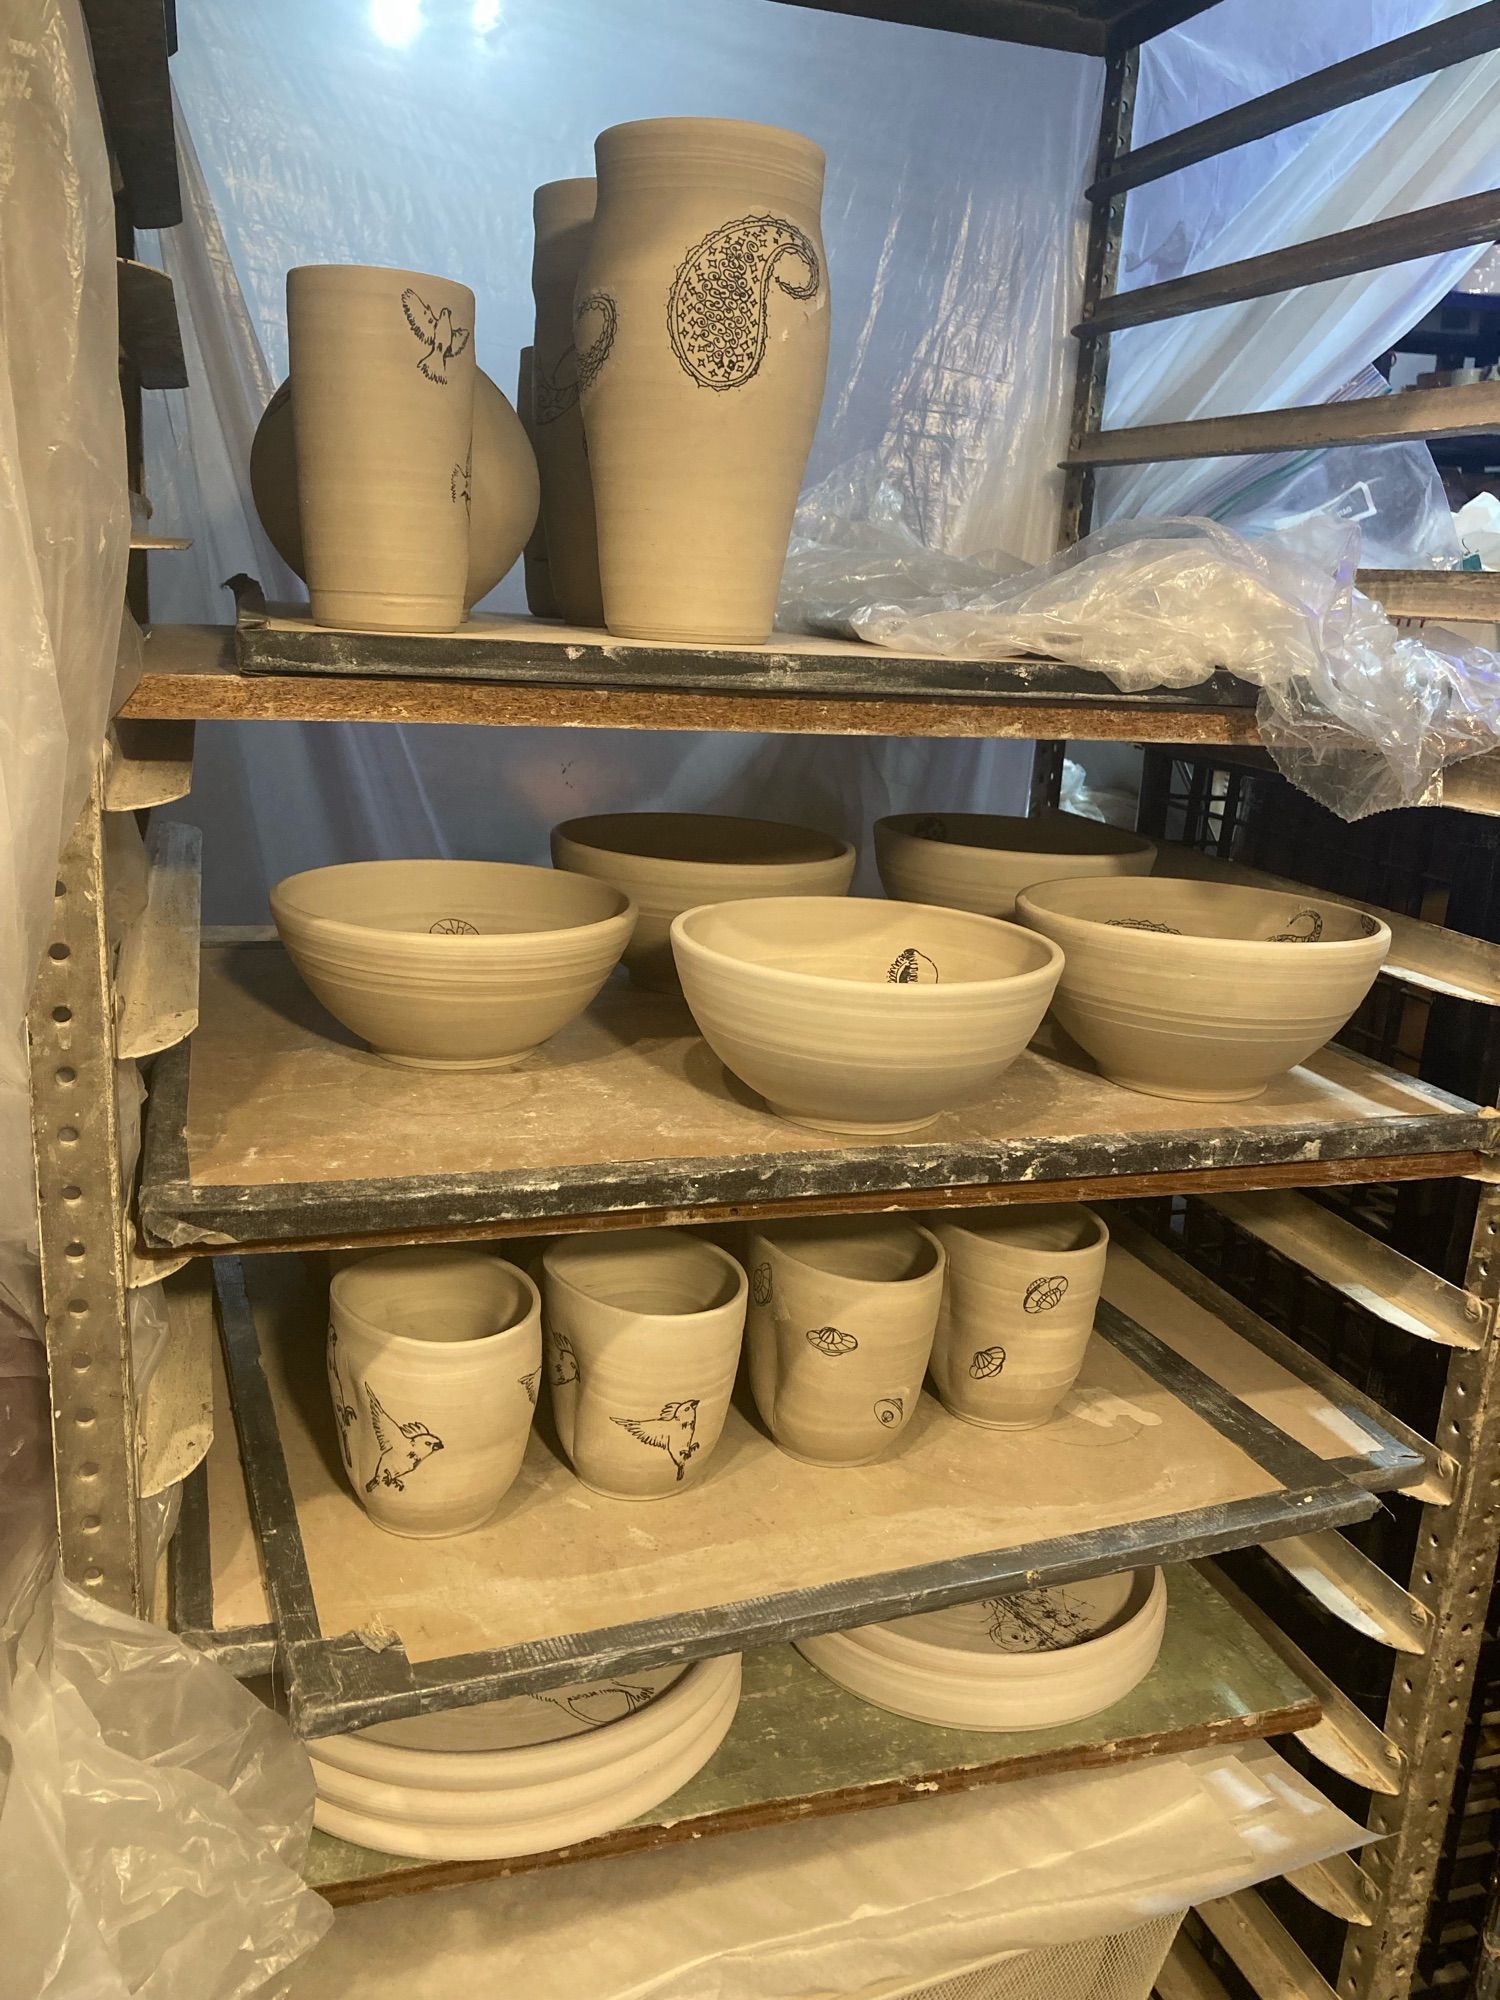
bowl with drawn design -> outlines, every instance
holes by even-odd
[[[388,1060],[415,1068],[456,1069],[513,1066],[585,1009],[618,962],[632,934],[636,912],[628,897],[609,884],[547,868],[454,860],[391,860],[338,865],[292,875],[270,891],[271,910],[282,941],[300,976],[331,1015]]]
[[[686,1001],[707,1043],[732,1074],[761,1095],[778,1116],[816,1129],[876,1136],[921,1130],[947,1110],[984,1097],[1038,1027],[1062,972],[1062,951],[1039,934],[992,918],[919,904],[855,897],[775,897],[709,905],[685,912],[672,923],[672,945]]]
[[[1075,814],[1056,811],[1025,817],[976,813],[927,812],[888,816],[875,822],[875,856],[883,885],[892,897],[931,903],[1004,918],[1014,915],[1016,894],[1033,883],[1073,877],[1150,874],[1157,857],[1156,845],[1142,835]]]
[[[1293,888],[1264,889],[1219,882],[1154,877],[1064,881],[1035,885],[1017,898],[1017,919],[1062,947],[1067,960],[1052,1008],[1055,1020],[1115,1083],[1156,1096],[1210,1100],[1251,1099],[1319,1049],[1342,1027],[1365,997],[1390,949],[1390,931],[1379,919],[1357,908]]]

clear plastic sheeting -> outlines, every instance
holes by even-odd
[[[1369,1837],[1267,1747],[1261,1744],[1031,1779],[917,1803],[705,1840],[691,1848],[617,1857],[451,1890],[439,1898],[401,1898],[349,1908],[292,1985],[290,2000],[431,2000],[492,1985],[496,1961],[526,1968],[526,2000],[758,2000],[906,1992],[981,1966],[1002,1955],[1106,1936],[1355,1846]]]
[[[220,1669],[170,1636],[99,1606],[58,1582],[23,1630],[0,1645],[0,1726],[8,1767],[0,1810],[0,1989],[23,2000],[249,2000],[309,1949],[333,1920],[331,1910],[301,1880],[299,1866],[311,1826],[312,1784],[309,1763],[281,1720]]]

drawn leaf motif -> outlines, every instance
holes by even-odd
[[[936,965],[928,956],[914,947],[908,947],[899,953],[888,969],[887,978],[890,983],[938,983],[939,975]]]
[[[772,282],[786,297],[804,302],[816,296],[822,279],[818,252],[806,234],[791,222],[769,215],[751,215],[718,226],[688,252],[672,280],[667,302],[668,339],[681,366],[698,385],[720,393],[742,387],[759,373],[766,356]],[[784,262],[802,277],[781,275]]]
[[[836,1358],[855,1351],[859,1344],[857,1338],[832,1325],[806,1331],[806,1337],[809,1344],[825,1355]]]
[[[1027,1287],[1023,1297],[1023,1309],[1030,1315],[1053,1309],[1059,1304],[1069,1288],[1069,1279],[1059,1274],[1036,1279]]]
[[[874,1414],[883,1427],[892,1428],[900,1424],[904,1414],[904,1403],[901,1397],[878,1399],[874,1405]]]
[[[1182,935],[1177,927],[1164,923],[1144,918],[1117,918],[1107,920],[1110,927],[1124,928],[1161,934]]]
[[[976,1351],[972,1356],[968,1371],[971,1378],[977,1380],[989,1379],[998,1375],[1003,1371],[1006,1361],[1006,1349],[998,1345]]]
[[[751,1288],[753,1301],[756,1305],[764,1307],[770,1303],[772,1296],[772,1276],[770,1263],[763,1261],[755,1266],[751,1275]]]

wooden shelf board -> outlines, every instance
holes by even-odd
[[[132,719],[348,721],[889,736],[1115,739],[1161,742],[1257,743],[1253,690],[1223,675],[1198,688],[1119,696],[1104,676],[1043,661],[983,662],[901,657],[856,641],[804,637],[763,648],[655,647],[539,620],[480,618],[454,634],[412,638],[332,633],[304,621],[267,626],[260,656],[308,654],[296,670],[244,672],[235,647],[246,635],[228,626],[160,626],[148,636],[143,675],[121,713]],[[486,656],[502,678],[483,678]]]
[[[1160,1336],[1106,1303],[1079,1382],[1057,1419],[1043,1430],[998,1435],[956,1422],[925,1394],[896,1451],[872,1467],[829,1471],[779,1454],[740,1395],[706,1477],[663,1506],[646,1510],[590,1493],[567,1468],[543,1407],[520,1475],[490,1525],[444,1542],[411,1543],[373,1526],[348,1490],[338,1455],[323,1363],[327,1276],[321,1259],[271,1258],[249,1265],[250,1303],[235,1263],[217,1266],[231,1398],[262,1566],[247,1565],[242,1527],[215,1529],[213,1624],[234,1632],[256,1625],[270,1605],[293,1724],[304,1736],[669,1661],[739,1650],[1048,1581],[1200,1555],[1366,1517],[1382,1491],[1420,1475],[1423,1459],[1375,1421],[1354,1420],[1224,1326],[1205,1334],[1188,1312]],[[1132,1261],[1117,1259],[1110,1286],[1130,1282]]]
[[[1192,1191],[1445,1176],[1474,1171],[1491,1140],[1495,1120],[1447,1095],[1332,1046],[1251,1102],[1212,1104],[1152,1098],[1108,1083],[1042,1037],[1001,1076],[989,1100],[948,1115],[914,1141],[855,1143],[785,1125],[724,1074],[680,1001],[636,992],[617,975],[587,1013],[515,1069],[442,1074],[396,1067],[367,1052],[321,1011],[276,945],[250,943],[204,950],[198,1028],[190,1043],[159,1060],[149,1106],[139,1210],[147,1242],[160,1249],[205,1250],[506,1234],[752,1215]]]
[[[745,1655],[742,1702],[728,1736],[706,1768],[661,1806],[619,1830],[564,1849],[501,1861],[452,1863],[403,1859],[315,1834],[304,1871],[306,1880],[337,1906],[608,1856],[650,1850],[715,1835],[902,1803],[1058,1771],[1120,1764],[1149,1756],[1286,1734],[1315,1724],[1320,1708],[1311,1691],[1190,1567],[1169,1572],[1169,1611],[1162,1649],[1153,1673],[1126,1698],[1093,1717],[1063,1727],[998,1734],[932,1727],[882,1711],[834,1686],[787,1645]]]

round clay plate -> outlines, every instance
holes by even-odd
[[[606,1681],[570,1683],[547,1691],[375,1725],[357,1733],[354,1740],[418,1751],[451,1752],[487,1752],[561,1741],[619,1721],[641,1710],[681,1678],[688,1669],[680,1665],[632,1672]]]

